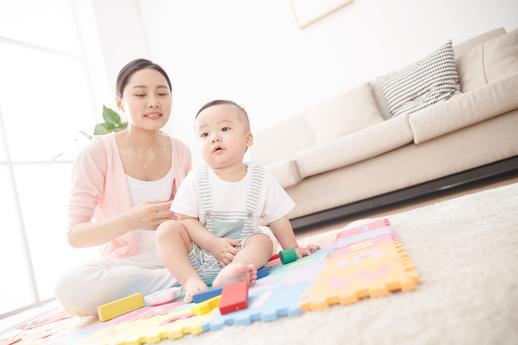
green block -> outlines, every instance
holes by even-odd
[[[279,252],[280,259],[283,264],[287,264],[297,260],[297,256],[296,252],[294,248],[289,248]]]

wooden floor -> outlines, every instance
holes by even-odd
[[[475,187],[454,191],[444,194],[419,201],[415,201],[401,206],[385,208],[383,210],[365,213],[355,216],[344,218],[337,222],[321,226],[317,226],[306,229],[301,229],[296,232],[296,239],[302,239],[305,237],[332,230],[341,228],[354,221],[359,219],[370,218],[377,218],[404,212],[416,208],[459,197],[465,195],[470,194],[489,189],[518,182],[518,177],[515,176],[494,182],[490,182],[478,185]]]

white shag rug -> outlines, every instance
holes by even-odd
[[[347,306],[336,305],[320,312],[307,312],[298,317],[280,319],[273,322],[256,322],[249,326],[228,326],[219,331],[212,331],[196,336],[189,335],[179,340],[162,342],[165,344],[208,344],[213,345],[274,344],[377,344],[518,344],[518,183],[516,183],[426,206],[388,217],[410,255],[422,280],[416,291],[391,294],[385,297],[366,299]]]

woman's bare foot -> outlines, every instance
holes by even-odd
[[[188,303],[192,302],[192,296],[200,292],[204,291],[208,289],[207,285],[202,281],[200,277],[196,276],[188,279],[185,283],[183,287],[184,289],[184,303]]]
[[[253,285],[257,278],[257,270],[253,264],[246,265],[241,263],[231,263],[223,268],[218,274],[215,279],[212,285],[214,287],[222,287],[226,285],[236,283],[242,281],[247,281],[249,286]]]

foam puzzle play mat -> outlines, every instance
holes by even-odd
[[[145,306],[142,294],[136,294],[109,305],[105,305],[99,318],[107,320],[101,323],[97,318],[83,319],[68,316],[62,312],[47,316],[44,322],[32,323],[32,327],[22,327],[17,334],[11,334],[9,339],[0,340],[0,344],[54,344],[112,344],[137,345],[147,343],[157,343],[166,339],[177,339],[217,330],[234,325],[249,325],[255,322],[270,322],[283,317],[295,317],[304,313],[328,308],[337,305],[346,305],[355,303],[364,298],[384,296],[397,291],[415,290],[419,282],[419,276],[408,254],[388,219],[381,219],[329,234],[322,234],[318,236],[321,249],[313,255],[293,261],[289,256],[272,257],[266,267],[259,271],[257,283],[249,288],[244,284],[236,284],[219,289],[209,290],[206,294],[197,296],[196,303],[184,304],[181,299],[153,306]]]

